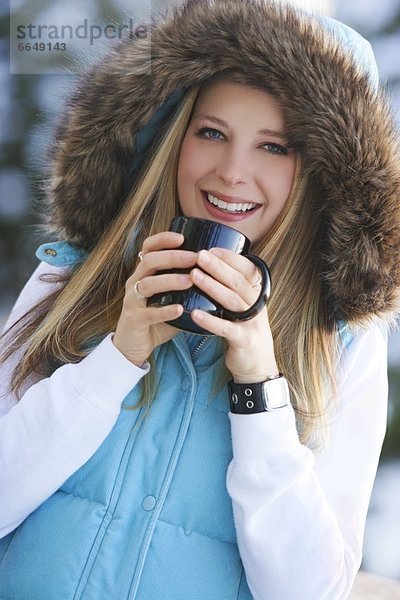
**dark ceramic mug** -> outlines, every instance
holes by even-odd
[[[263,308],[270,294],[271,286],[271,280],[269,270],[264,261],[255,255],[248,254],[251,244],[250,240],[245,235],[231,227],[212,221],[204,219],[180,216],[172,220],[169,230],[184,234],[184,243],[177,249],[197,252],[203,249],[210,249],[216,247],[224,248],[242,254],[256,265],[260,271],[262,277],[260,294],[254,305],[244,311],[237,312],[226,309],[195,286],[183,291],[174,291],[157,294],[148,299],[148,305],[164,305],[179,304],[183,305],[184,311],[180,317],[174,320],[168,321],[169,324],[186,331],[204,335],[213,335],[208,331],[194,323],[190,314],[193,309],[200,309],[212,315],[232,321],[246,321],[257,315]],[[191,269],[175,269],[174,272],[188,273]]]

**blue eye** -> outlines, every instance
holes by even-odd
[[[269,152],[273,154],[282,155],[287,155],[289,150],[281,145],[274,143],[268,143],[261,146],[264,148]]]
[[[202,127],[202,128],[197,131],[196,130],[196,135],[200,137],[203,137],[208,139],[215,140],[222,139],[220,138],[224,136],[223,135],[219,130],[213,128],[207,127]]]

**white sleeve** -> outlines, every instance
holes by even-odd
[[[377,326],[357,334],[345,352],[340,369],[341,390],[337,410],[330,426],[330,440],[323,452],[314,454],[299,442],[292,407],[286,407],[275,412],[251,415],[230,415],[233,444],[233,459],[227,472],[227,487],[232,500],[238,543],[249,586],[255,600],[266,600],[271,598],[305,600],[338,600],[347,598],[361,562],[364,529],[367,511],[386,428],[387,404],[387,341]]]
[[[40,380],[27,389],[19,402],[8,391],[10,379],[18,356],[12,358],[0,367],[0,538],[14,529],[70,476],[92,456],[110,432],[119,414],[123,399],[149,369],[148,365],[143,368],[138,368],[128,361],[113,345],[110,334],[86,357],[79,363],[65,365],[59,368],[48,378]],[[54,288],[54,284],[38,280],[42,273],[60,273],[60,269],[42,263],[31,277],[21,294],[8,320],[8,326]]]

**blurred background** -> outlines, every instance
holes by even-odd
[[[120,25],[129,21],[131,29],[158,12],[180,1],[116,0],[54,0],[1,0],[0,5],[0,325],[6,316],[22,287],[36,265],[35,250],[42,240],[37,233],[35,210],[41,198],[41,183],[46,174],[46,148],[65,99],[73,85],[82,63],[99,56],[118,35]],[[400,335],[394,332],[390,339],[389,359],[390,397],[388,428],[368,516],[365,540],[363,568],[370,572],[400,580],[400,396]],[[400,0],[298,0],[297,4],[332,16],[356,29],[371,42],[376,56],[382,84],[389,90],[397,120],[400,126]],[[76,32],[75,39],[70,39],[70,29],[66,28],[61,38],[61,25],[67,25]],[[48,27],[39,39],[38,23]]]

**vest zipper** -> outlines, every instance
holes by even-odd
[[[188,398],[184,403],[181,423],[172,449],[168,467],[167,467],[155,507],[152,513],[144,535],[128,596],[128,600],[134,600],[137,594],[146,560],[147,554],[156,525],[170,487],[171,481],[176,469],[180,454],[186,438],[194,406],[195,389],[196,375],[193,366],[185,353],[177,343],[177,349],[181,357],[181,364],[184,368],[191,379],[191,387]]]
[[[203,337],[202,337],[198,345],[195,347],[191,353],[192,360],[197,354],[204,345],[207,340],[208,340],[210,336],[205,336]]]

